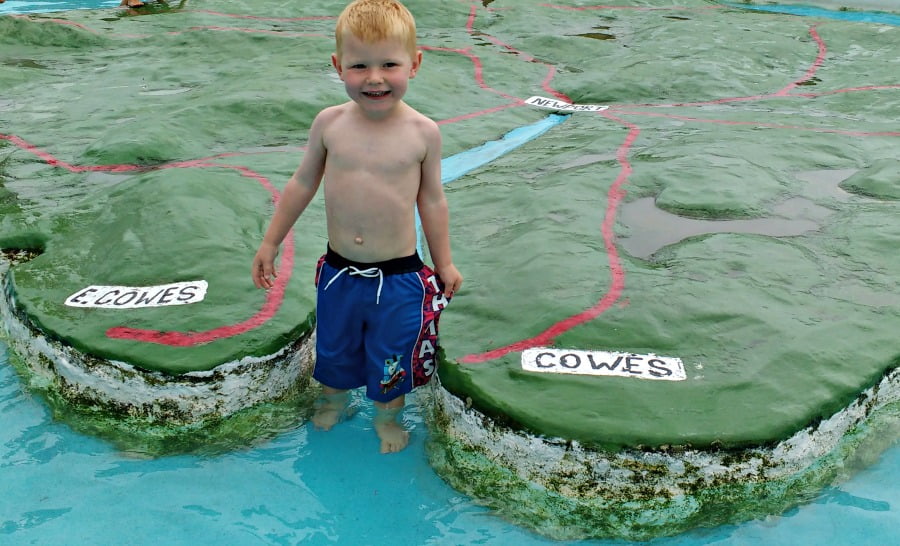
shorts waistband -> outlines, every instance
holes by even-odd
[[[341,256],[328,245],[325,257],[325,262],[337,269],[341,269],[353,267],[359,270],[365,270],[373,268],[377,268],[385,275],[392,275],[416,272],[420,271],[424,265],[424,263],[416,252],[406,257],[395,258],[383,261],[367,263],[354,261]]]

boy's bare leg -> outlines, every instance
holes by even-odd
[[[316,403],[314,413],[311,420],[316,428],[322,430],[329,430],[336,424],[352,416],[353,412],[350,402],[350,395],[349,391],[336,389],[323,385],[322,395]]]
[[[405,402],[405,396],[402,395],[386,403],[374,402],[376,413],[373,421],[376,432],[381,440],[381,453],[392,453],[399,452],[407,446],[409,441],[409,433],[398,420],[400,414],[403,409]]]

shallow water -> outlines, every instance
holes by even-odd
[[[557,544],[509,524],[448,487],[433,472],[426,461],[424,424],[412,405],[405,416],[413,431],[411,447],[391,457],[379,455],[369,407],[331,432],[318,432],[299,419],[271,432],[270,439],[252,447],[237,443],[212,454],[185,454],[148,458],[144,453],[119,451],[109,442],[74,430],[80,418],[52,413],[46,399],[25,389],[0,344],[0,425],[0,543],[9,546],[31,544],[170,544],[174,545],[335,544],[423,544],[521,546]],[[896,444],[879,459],[847,481],[826,490],[810,503],[779,516],[652,541],[659,546],[847,544],[881,546],[895,541],[900,517],[900,447]],[[585,546],[621,544],[615,541],[584,541]],[[893,417],[894,428],[900,427],[900,417]]]

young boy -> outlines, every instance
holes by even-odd
[[[331,59],[351,101],[321,110],[311,125],[307,150],[298,168],[287,183],[251,268],[255,286],[267,289],[273,287],[274,262],[279,244],[314,196],[323,178],[329,247],[317,266],[317,358],[313,377],[323,385],[323,395],[311,420],[317,428],[327,430],[349,414],[349,390],[364,385],[377,410],[374,422],[383,453],[398,452],[408,445],[408,433],[398,420],[408,392],[431,379],[436,367],[437,326],[440,312],[464,281],[451,258],[448,208],[441,182],[441,135],[436,124],[401,100],[422,62],[422,53],[416,48],[416,27],[411,13],[396,0],[355,0],[342,11],[336,26],[336,50]],[[416,250],[415,210],[417,205],[434,270],[423,264]]]

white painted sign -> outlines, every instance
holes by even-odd
[[[630,353],[551,348],[532,348],[524,351],[521,358],[522,368],[527,371],[549,373],[630,377],[642,379],[680,381],[687,379],[682,359],[674,357],[663,357],[652,354],[643,355]]]
[[[602,105],[573,104],[553,99],[537,96],[533,96],[525,101],[525,103],[534,106],[557,111],[572,112],[597,112],[605,110],[610,106]]]
[[[65,305],[75,307],[84,307],[122,309],[183,305],[200,302],[204,299],[207,291],[208,283],[204,280],[198,281],[179,282],[163,285],[144,287],[108,286],[89,286],[73,294],[66,299]]]

